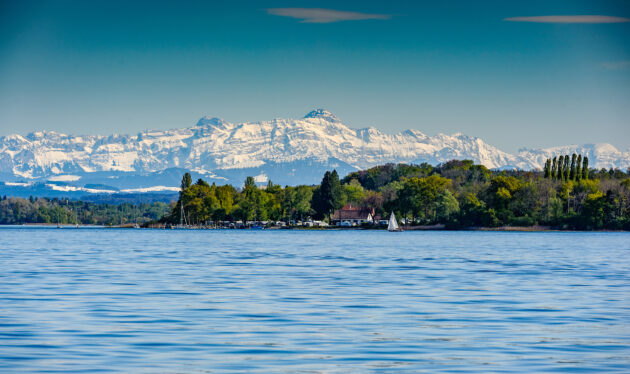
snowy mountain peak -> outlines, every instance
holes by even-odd
[[[225,124],[227,122],[222,119],[217,117],[204,116],[197,122],[196,126],[199,127],[203,126],[212,125],[216,126]]]
[[[563,154],[578,153],[589,157],[589,164],[594,168],[611,167],[624,169],[630,166],[630,151],[623,152],[608,144],[569,145],[544,149],[521,149],[518,154],[509,154],[486,143],[482,139],[461,134],[428,136],[415,129],[393,134],[384,133],[374,128],[354,129],[341,122],[336,116],[324,109],[316,109],[301,119],[282,119],[234,124],[215,117],[203,117],[197,122],[197,126],[177,129],[144,131],[135,136],[121,135],[99,135],[75,136],[46,131],[34,132],[26,136],[10,135],[0,137],[0,177],[9,182],[23,179],[42,180],[75,176],[91,183],[110,184],[128,177],[136,181],[148,179],[154,183],[159,173],[172,174],[176,183],[183,169],[194,172],[219,183],[231,183],[239,186],[247,175],[264,175],[279,184],[318,183],[324,171],[335,168],[341,174],[390,162],[421,163],[439,164],[454,159],[469,159],[490,168],[542,169],[546,159]],[[117,182],[120,188],[135,187]],[[159,181],[147,186],[165,185]]]
[[[593,145],[592,144],[593,149],[597,152],[602,153],[606,152],[607,153],[614,153],[619,152],[617,148],[612,145],[608,143],[597,143]]]
[[[416,129],[409,129],[402,132],[403,135],[414,138],[420,140],[426,139],[427,137],[425,134],[420,131]]]
[[[340,122],[339,118],[329,111],[319,108],[321,109],[316,109],[310,112],[304,116],[305,119],[314,118],[324,119],[331,122]]]

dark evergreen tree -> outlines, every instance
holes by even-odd
[[[191,186],[192,182],[192,178],[190,174],[191,173],[186,172],[182,178],[181,184],[181,188],[182,192]]]
[[[582,160],[582,155],[580,154],[577,159],[576,166],[576,180],[579,181],[582,179],[582,166],[581,168]]]
[[[324,217],[329,215],[331,207],[331,202],[330,195],[331,197],[330,186],[330,172],[326,171],[318,188],[314,192],[312,200],[312,207],[320,217]]]
[[[564,159],[563,172],[563,180],[568,182],[570,169],[569,156],[567,155],[565,155]]]
[[[341,185],[339,175],[335,169],[331,174],[330,179],[332,195],[333,210],[342,208],[343,200],[343,190]]]
[[[554,157],[552,162],[551,177],[552,179],[556,179],[557,175],[557,159],[558,158]]]
[[[585,180],[589,178],[589,174],[588,157],[586,156],[585,155],[583,159],[582,172],[582,179],[586,179]]]
[[[342,202],[342,189],[338,174],[335,169],[333,172],[326,172],[318,189],[313,196],[313,207],[320,216],[327,216],[330,220],[332,212],[336,209],[339,209]]]
[[[572,180],[576,180],[576,166],[577,154],[575,153],[573,153],[571,159],[570,172],[569,179]]]

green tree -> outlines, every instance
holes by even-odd
[[[589,177],[589,161],[587,156],[584,156],[583,160],[582,171],[582,179],[588,179]]]
[[[275,199],[273,195],[262,190],[258,190],[255,201],[256,213],[256,219],[262,221],[267,221],[271,216],[274,212]]]
[[[192,178],[190,174],[191,173],[186,172],[183,176],[182,178],[181,185],[181,189],[182,193],[184,191],[191,186],[192,182]]]
[[[248,176],[245,181],[244,184],[243,191],[246,195],[250,195],[254,193],[255,190],[257,190],[257,186],[255,182],[255,180],[252,176]]]
[[[208,187],[210,187],[210,185],[205,181],[200,178],[194,183],[197,185]]]
[[[339,178],[335,169],[333,172],[326,172],[319,187],[316,191],[313,197],[313,205],[315,210],[322,216],[327,216],[330,222],[331,215],[335,209],[340,209],[343,204],[343,194]]]
[[[256,220],[260,212],[259,202],[259,190],[257,186],[253,177],[248,176],[245,181],[243,189],[241,198],[239,202],[240,214],[240,218],[244,221],[251,221]]]
[[[360,205],[363,199],[365,192],[363,188],[360,184],[357,179],[353,179],[348,183],[343,185],[343,190],[345,197],[345,202],[353,204],[356,206]]]
[[[563,178],[564,174],[563,170],[564,164],[564,156],[562,155],[560,155],[558,159],[557,174],[556,179],[561,181],[561,180],[565,179]]]
[[[333,209],[340,209],[344,204],[344,199],[343,190],[340,181],[339,176],[336,170],[333,170],[330,176],[330,181],[333,205]]]
[[[401,201],[400,195],[403,188],[403,183],[400,181],[394,181],[384,186],[380,187],[378,192],[382,195],[383,199],[383,208],[384,212],[388,213],[393,211],[397,213],[398,216],[401,216],[408,211],[408,207],[399,205]]]
[[[215,220],[224,220],[231,212],[233,210],[235,198],[237,194],[236,190],[233,186],[229,185],[217,186],[215,193],[219,204],[219,208],[217,210],[217,216],[212,217]]]
[[[438,222],[447,222],[458,213],[460,209],[458,200],[455,197],[448,189],[446,189],[439,193],[436,200],[436,218]]]
[[[283,191],[280,198],[281,210],[282,211],[281,215],[283,219],[288,220],[298,219],[301,220],[311,215],[311,202],[313,198],[313,189],[308,186],[300,186],[294,187],[286,186]]]
[[[496,213],[497,216],[503,224],[508,224],[513,219],[514,213],[508,208],[514,196],[523,184],[517,178],[512,176],[499,175],[491,180],[490,185],[485,193],[486,197],[486,201],[488,204],[488,208],[493,209]]]
[[[478,226],[493,227],[498,226],[499,222],[496,216],[494,209],[487,209],[485,203],[477,198],[477,196],[472,193],[466,193],[461,196],[459,201],[460,211],[457,218],[458,221],[456,227],[480,227]]]
[[[299,186],[295,188],[294,205],[295,213],[301,220],[310,215],[311,206],[311,202],[313,195],[313,189],[308,186]]]
[[[564,156],[563,175],[563,179],[564,181],[568,181],[569,180],[570,170],[569,156],[567,155]]]
[[[266,186],[265,191],[268,193],[275,195],[279,193],[282,189],[283,188],[279,185],[275,184],[270,180],[269,180]]]
[[[570,172],[569,179],[572,180],[576,180],[576,168],[577,154],[575,153],[573,153],[571,159]]]
[[[582,154],[578,155],[576,165],[575,180],[579,182],[582,178]]]
[[[422,178],[410,178],[404,181],[403,186],[399,196],[400,200],[398,206],[407,208],[403,211],[412,213],[412,218],[421,217],[428,221],[433,221],[436,217],[436,210],[437,196],[441,193],[451,184],[451,180],[435,174],[428,177]]]
[[[557,159],[558,158],[554,157],[552,163],[551,174],[551,178],[555,180],[557,176]]]
[[[551,174],[551,160],[549,159],[547,159],[544,166],[544,178],[550,178]]]
[[[605,213],[605,197],[600,190],[597,193],[589,194],[585,200],[581,215],[576,223],[577,228],[586,229],[599,229],[603,228]]]
[[[580,182],[571,184],[570,188],[567,193],[563,195],[567,201],[567,211],[570,208],[577,213],[581,212],[583,206],[586,200],[589,195],[599,194],[603,194],[599,187],[599,181],[595,180],[581,180]]]
[[[203,223],[211,219],[213,211],[218,208],[218,201],[212,188],[205,182],[200,183],[198,182],[190,186],[182,192],[178,204],[184,204],[184,210],[186,221],[192,224]],[[174,212],[176,214],[181,214],[181,210]]]
[[[411,212],[412,220],[415,220],[415,217],[420,216],[423,208],[420,198],[420,178],[410,178],[403,180],[401,189],[396,194],[397,203],[395,204],[401,212],[403,217],[407,217],[408,213]]]
[[[563,203],[561,199],[557,197],[553,197],[549,199],[548,208],[547,207],[549,216],[548,218],[549,222],[553,225],[558,225],[563,217]]]

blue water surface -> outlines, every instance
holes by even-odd
[[[0,228],[0,373],[26,372],[213,373],[235,372],[278,373],[418,372],[435,373],[630,372],[630,233],[402,232],[366,231],[73,229],[5,227]]]

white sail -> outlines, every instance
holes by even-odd
[[[388,231],[398,231],[399,229],[399,228],[394,212],[392,212],[389,220],[388,227]]]

